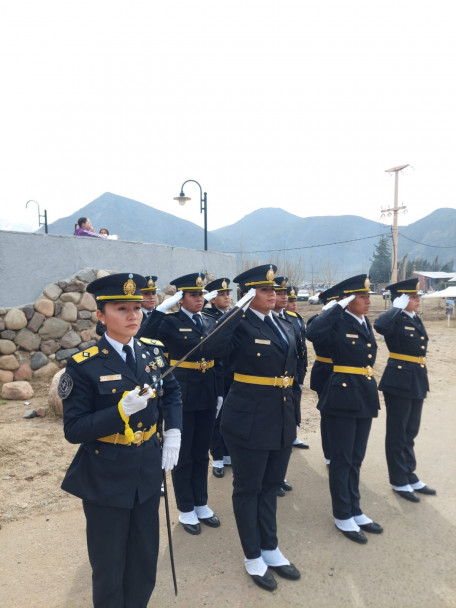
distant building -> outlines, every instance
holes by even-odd
[[[438,284],[443,281],[447,282],[456,279],[456,271],[451,273],[447,272],[439,271],[414,271],[412,274],[413,277],[418,277],[420,281],[420,289],[423,291],[431,291],[435,290]]]

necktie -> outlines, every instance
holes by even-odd
[[[286,353],[288,349],[288,345],[286,341],[283,337],[281,333],[275,324],[269,316],[265,316],[264,320],[267,325],[271,328],[279,339],[283,351]]]
[[[203,326],[201,318],[198,314],[194,314],[192,317],[195,323],[201,331],[203,330]]]
[[[136,371],[136,364],[131,347],[128,345],[123,345],[123,350],[126,354],[126,362],[134,374]]]

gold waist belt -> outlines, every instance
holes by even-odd
[[[209,361],[203,360],[196,362],[192,362],[184,361],[177,366],[180,368],[193,369],[201,371],[203,373],[214,366],[214,360]],[[178,360],[174,360],[170,359],[170,365],[172,366],[178,363]]]
[[[332,364],[333,362],[333,360],[332,359],[327,357],[323,357],[316,355],[315,360],[321,362]]]
[[[234,381],[251,384],[259,385],[278,386],[276,387],[286,388],[291,387],[293,383],[293,377],[288,376],[280,377],[263,377],[253,376],[236,373],[234,373]]]
[[[426,357],[418,356],[412,356],[390,352],[389,354],[389,358],[416,363],[422,365],[420,366],[425,366],[426,364]]]
[[[147,431],[138,431],[134,432],[134,436],[133,443],[139,446],[144,442],[148,441],[156,432],[158,426],[155,424]],[[131,442],[129,442],[124,434],[118,433],[106,437],[98,438],[98,442],[99,441],[116,444],[125,445],[131,445]]]
[[[344,366],[334,365],[333,371],[335,372],[342,373],[362,375],[369,378],[375,375],[375,370],[371,366],[363,367],[356,367]]]

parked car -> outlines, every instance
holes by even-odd
[[[312,305],[320,303],[319,296],[321,292],[318,293],[308,298],[308,303]]]
[[[308,301],[310,294],[308,290],[307,290],[302,289],[298,291],[297,298],[298,301]]]

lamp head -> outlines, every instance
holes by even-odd
[[[186,197],[183,191],[181,190],[180,194],[178,197],[174,197],[173,201],[174,200],[178,201],[178,202],[181,206],[185,205],[186,202],[191,200],[191,198],[190,197]]]

